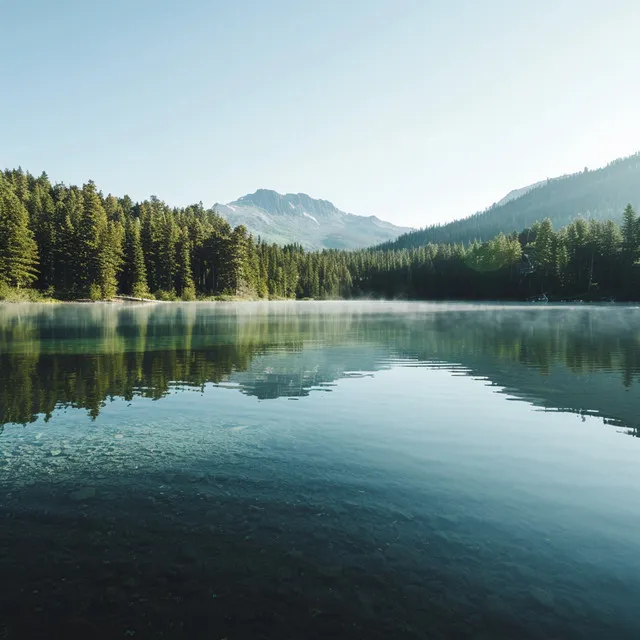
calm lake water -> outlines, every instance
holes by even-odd
[[[204,304],[0,306],[0,638],[61,637],[258,639],[266,638],[640,638],[640,402],[640,309],[635,307],[446,305],[407,303],[334,303]]]

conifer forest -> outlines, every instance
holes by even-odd
[[[165,300],[196,300],[227,296],[258,299],[344,299],[525,300],[544,295],[553,300],[640,300],[640,221],[631,203],[625,208],[621,226],[612,220],[573,219],[567,226],[556,230],[548,217],[517,233],[499,234],[489,240],[454,244],[429,244],[399,248],[390,245],[350,251],[340,250],[306,251],[298,245],[277,246],[251,236],[244,226],[233,228],[212,209],[206,209],[201,203],[179,208],[171,207],[154,196],[140,203],[126,196],[104,195],[91,180],[82,187],[52,184],[45,173],[36,177],[20,169],[0,172],[0,299],[9,299],[15,291],[32,292],[41,298],[106,300],[118,295]]]

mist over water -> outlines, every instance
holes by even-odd
[[[637,637],[640,629],[634,598],[640,584],[639,442],[640,414],[640,309],[632,306],[373,303],[292,303],[0,306],[0,563],[8,586],[0,597],[0,638],[76,631],[116,638],[133,631],[137,637],[506,637]]]

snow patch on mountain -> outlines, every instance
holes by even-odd
[[[303,211],[303,215],[312,220],[318,225],[320,224],[317,219],[313,216]]]
[[[389,241],[410,230],[378,219],[373,216],[359,216],[342,211],[326,200],[315,199],[304,193],[289,193],[284,195],[268,189],[259,189],[255,193],[246,195],[228,204],[217,204],[213,207],[233,227],[244,225],[254,238],[282,245],[296,243],[309,250],[318,249],[354,249],[377,245]]]

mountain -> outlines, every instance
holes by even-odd
[[[234,227],[242,224],[256,237],[279,244],[298,243],[308,249],[349,249],[362,248],[390,241],[412,229],[405,227],[399,227],[372,216],[365,217],[347,213],[335,207],[331,202],[312,198],[304,193],[283,195],[269,189],[260,189],[254,193],[247,195],[227,204],[215,204],[214,209]]]
[[[503,205],[522,196],[523,195],[536,188],[545,184],[547,181],[540,181],[528,186],[510,191],[507,195],[497,202],[495,206]]]
[[[484,211],[450,223],[432,226],[405,234],[394,241],[381,245],[382,249],[410,248],[431,243],[470,243],[475,240],[486,241],[502,233],[519,232],[546,218],[550,218],[557,229],[563,227],[579,216],[600,220],[612,219],[620,223],[625,205],[631,203],[636,209],[640,208],[640,153],[617,160],[600,169],[590,171],[586,169],[581,172],[547,180],[511,192],[500,201]]]

